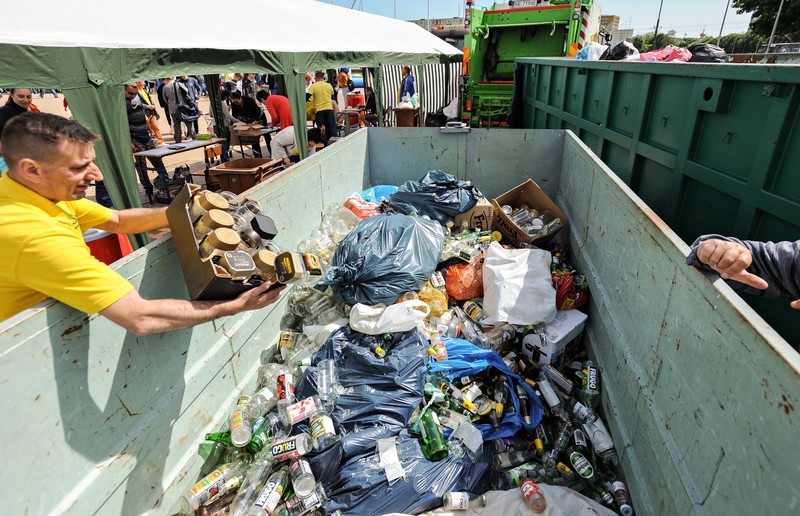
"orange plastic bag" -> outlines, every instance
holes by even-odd
[[[468,263],[453,265],[447,269],[446,278],[446,286],[447,294],[457,300],[462,301],[484,296],[483,295],[483,254],[480,257]]]

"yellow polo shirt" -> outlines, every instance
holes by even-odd
[[[54,203],[15,181],[5,173],[0,180],[0,322],[50,297],[87,313],[96,313],[108,307],[133,289],[129,282],[91,255],[82,235],[86,230],[109,221],[113,211],[87,199]]]
[[[318,81],[309,86],[307,93],[311,94],[311,102],[315,107],[317,112],[327,110],[333,110],[332,97],[334,93],[333,87],[329,83],[322,81]]]

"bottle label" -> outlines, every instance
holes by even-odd
[[[587,447],[587,441],[585,435],[582,430],[578,429],[574,429],[573,436],[575,445],[580,446]]]
[[[299,339],[300,333],[289,330],[285,330],[280,333],[279,342],[279,348],[281,351],[281,355],[283,356],[294,348],[296,344]]]
[[[210,473],[193,486],[190,490],[193,495],[198,496],[198,493],[209,489],[220,482],[223,476],[221,469],[217,469]]]
[[[268,401],[274,399],[275,399],[275,395],[272,390],[268,387],[265,387],[259,391],[254,397],[262,396],[264,399]]]
[[[540,494],[540,490],[538,486],[533,480],[527,479],[522,483],[520,487],[522,494],[526,501],[535,495]]]
[[[444,289],[446,285],[442,272],[437,271],[432,274],[431,279],[431,285],[435,288]]]
[[[477,384],[473,383],[466,390],[462,391],[464,396],[468,401],[473,402],[478,396],[482,394],[482,392],[480,388]]]
[[[572,410],[576,418],[582,421],[587,421],[592,418],[593,414],[591,410],[587,407],[579,402],[576,402]]]
[[[582,390],[587,391],[594,392],[599,391],[599,372],[597,368],[593,366],[589,367],[584,367],[582,371]]]
[[[244,426],[246,418],[243,411],[234,411],[231,416],[230,421],[230,428],[231,432],[232,432]]]
[[[620,481],[614,481],[611,486],[613,491],[623,490],[627,492],[627,487],[624,482]]]
[[[287,407],[286,411],[292,425],[296,424],[308,418],[310,414],[318,408],[312,396],[302,400]]]
[[[483,310],[478,304],[472,301],[468,301],[463,305],[463,309],[467,316],[474,321],[479,321],[482,317]]]
[[[314,419],[313,419],[310,426],[312,438],[315,441],[327,435],[335,433],[333,421],[328,415],[323,415]]]
[[[469,507],[469,497],[468,493],[462,492],[451,492],[450,495],[451,510],[467,510]]]
[[[592,467],[588,460],[579,452],[572,452],[569,457],[570,461],[577,472],[581,477],[588,479],[592,477],[594,472]]]
[[[274,511],[283,495],[284,487],[280,482],[274,480],[269,482],[262,491],[259,497],[256,501],[254,505],[258,507],[262,507],[269,515]]]
[[[285,400],[290,397],[288,396],[294,393],[295,389],[293,375],[289,373],[278,375],[277,381],[277,385],[276,389],[277,393],[277,398],[280,400]]]
[[[316,490],[314,493],[304,498],[297,497],[287,501],[285,505],[290,514],[304,514],[322,505],[322,500]]]
[[[294,436],[274,443],[271,450],[272,456],[276,461],[288,460],[302,455],[297,448],[299,436]]]

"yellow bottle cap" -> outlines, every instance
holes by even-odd
[[[499,242],[502,238],[502,234],[498,231],[492,231],[491,236],[493,241]]]
[[[463,403],[463,406],[472,412],[474,412],[475,408],[475,405],[471,401],[464,399],[462,405]]]

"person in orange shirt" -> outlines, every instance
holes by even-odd
[[[265,106],[270,116],[272,126],[280,125],[280,131],[293,124],[290,103],[288,98],[282,95],[270,94],[268,90],[262,89],[256,95],[256,100]]]

